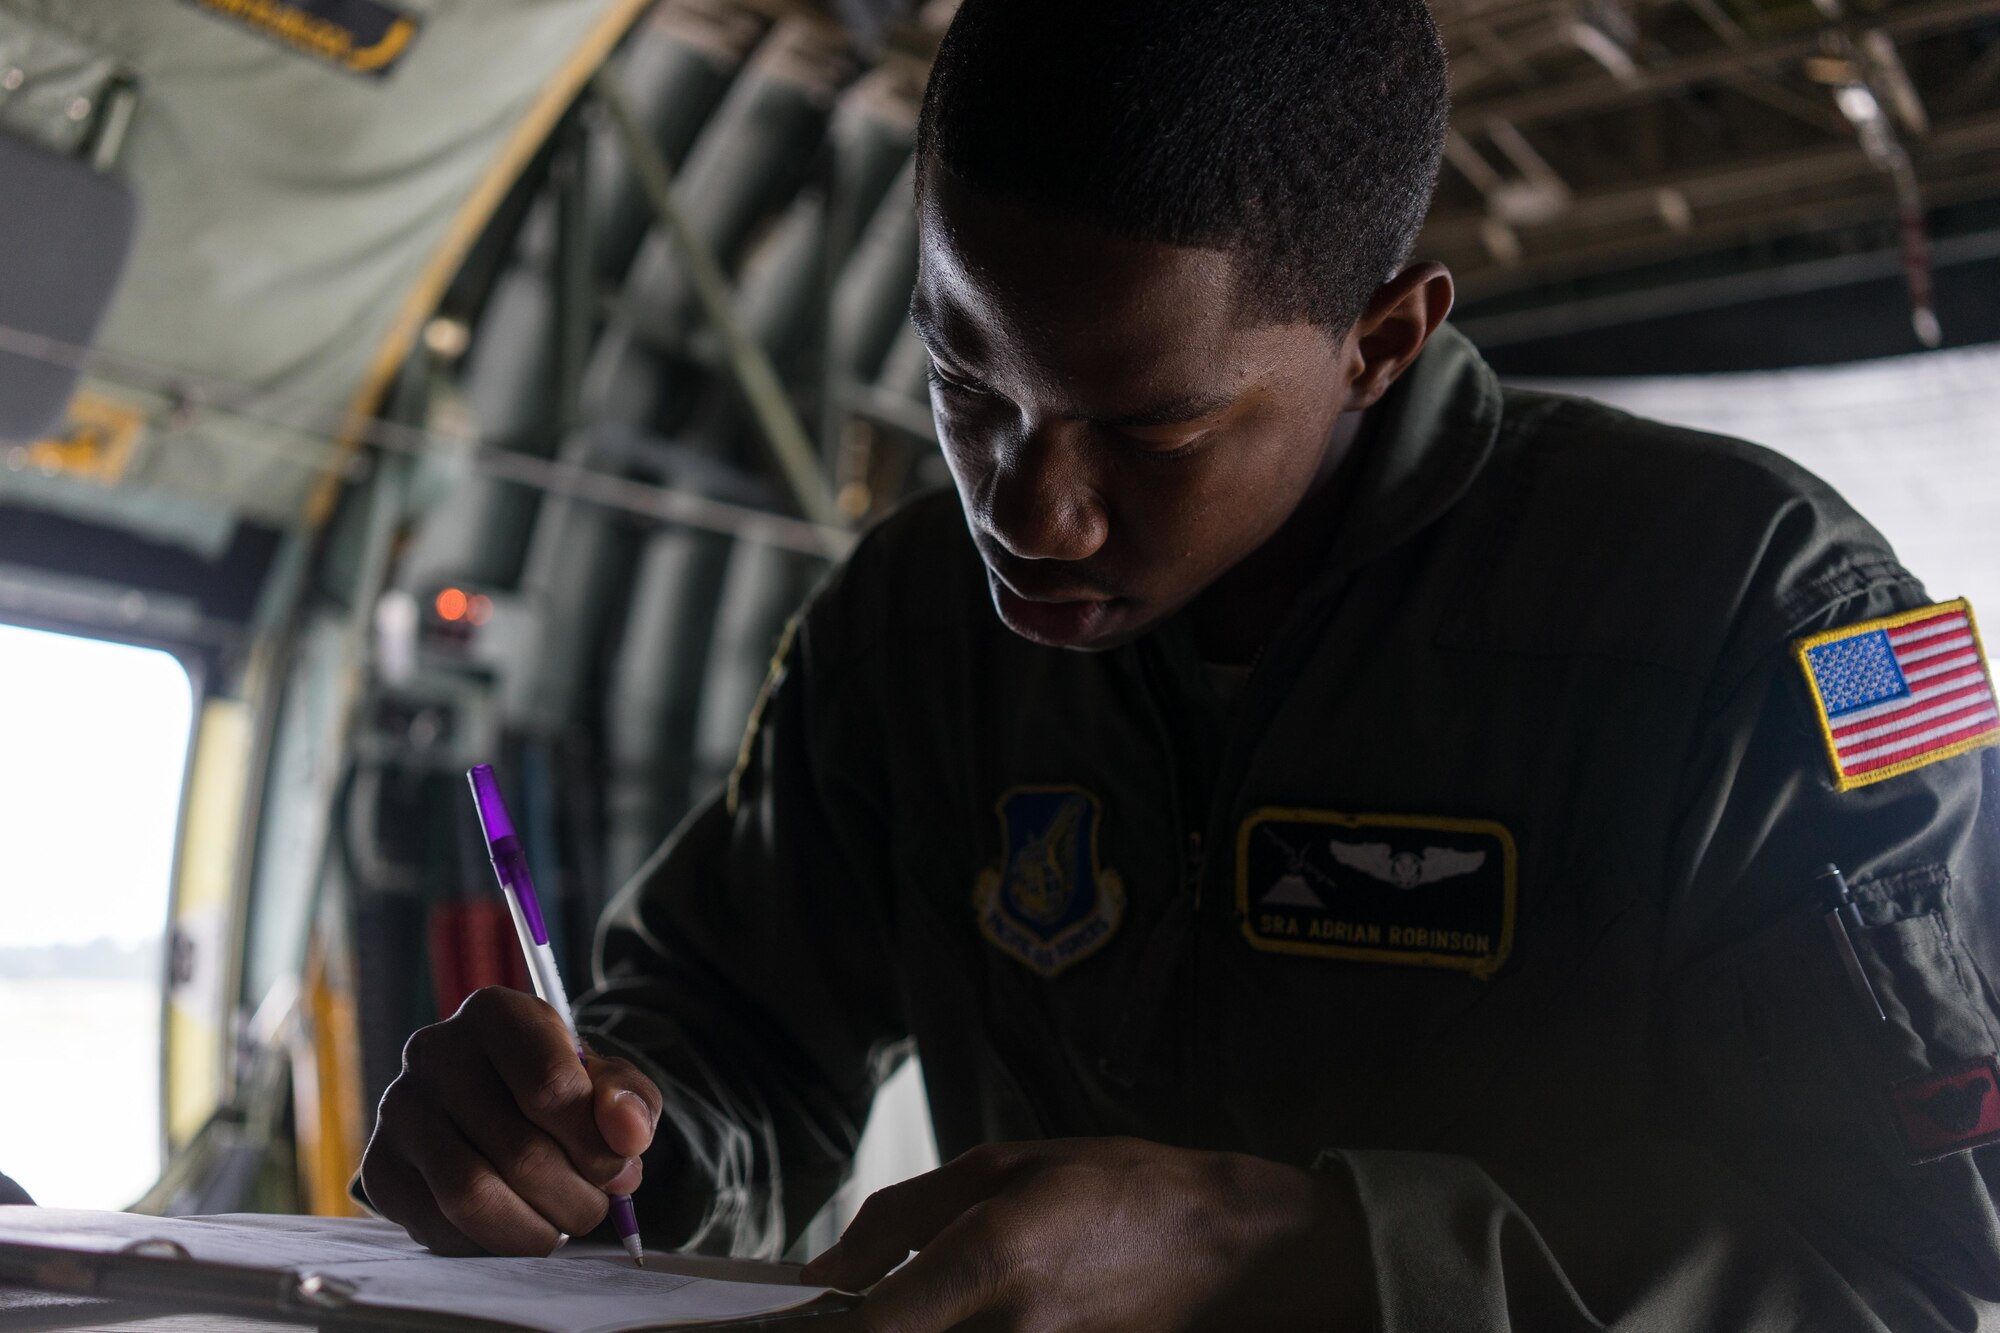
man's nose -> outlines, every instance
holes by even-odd
[[[1021,559],[1079,561],[1098,553],[1108,537],[1108,517],[1086,454],[1087,446],[1070,422],[1035,430],[1002,460],[992,477],[988,516],[992,534],[1009,553]]]

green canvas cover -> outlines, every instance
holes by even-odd
[[[69,151],[86,151],[105,99],[123,84],[135,92],[130,127],[113,167],[135,190],[141,212],[133,258],[96,342],[105,359],[85,382],[82,407],[126,430],[120,449],[81,475],[46,476],[16,453],[0,471],[0,498],[87,512],[104,521],[214,535],[219,512],[285,525],[304,513],[346,412],[371,409],[473,237],[576,90],[643,7],[643,0],[0,0],[0,129]],[[175,397],[132,387],[168,383],[177,372],[196,388],[192,410],[173,412]],[[218,384],[241,387],[230,413],[202,409]],[[294,423],[306,433],[244,421],[243,416]]]

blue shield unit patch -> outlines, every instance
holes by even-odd
[[[981,932],[994,946],[1045,977],[1053,977],[1101,948],[1115,931],[1124,911],[1124,888],[1118,876],[1100,866],[1098,840],[1103,807],[1096,795],[1075,786],[1029,786],[1010,789],[995,806],[1001,825],[1003,853],[1000,863],[979,873],[973,897]]]

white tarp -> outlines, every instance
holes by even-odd
[[[1902,562],[1922,579],[1936,601],[1964,595],[1984,614],[1989,638],[2000,623],[2000,345],[1989,345],[1837,366],[1739,374],[1521,381],[1523,386],[1581,394],[1642,415],[1754,441],[1786,454],[1833,485],[1892,542]]]

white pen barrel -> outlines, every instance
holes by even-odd
[[[555,1009],[571,1038],[580,1046],[580,1041],[567,995],[557,967],[554,951],[547,942],[531,945],[527,952],[527,959],[537,993],[547,1003]]]

